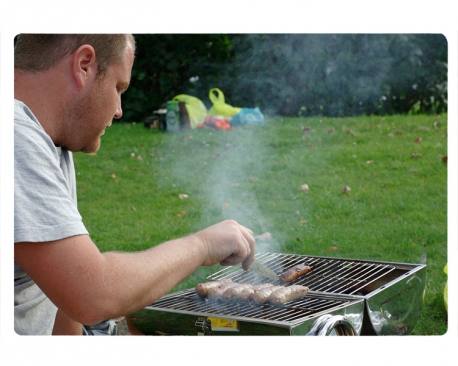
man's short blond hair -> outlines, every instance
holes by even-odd
[[[125,53],[126,43],[130,42],[135,52],[135,41],[133,35],[123,34],[21,34],[17,36],[14,52],[14,69],[26,72],[36,73],[48,70],[61,61],[62,59],[76,51],[79,47],[86,44],[90,45],[94,48],[98,67],[98,72],[99,76],[103,76],[107,70],[110,64],[122,61]]]

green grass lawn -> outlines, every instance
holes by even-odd
[[[133,251],[146,249],[167,240],[186,235],[224,219],[231,218],[252,229],[255,235],[271,232],[273,239],[259,243],[257,250],[334,257],[413,263],[420,263],[422,254],[426,252],[427,284],[422,313],[413,335],[444,334],[447,330],[447,316],[443,301],[443,291],[446,279],[443,269],[447,261],[447,166],[441,159],[447,155],[447,115],[437,116],[379,116],[332,119],[328,118],[267,118],[265,126],[244,126],[228,131],[219,131],[209,128],[172,133],[143,128],[143,124],[113,124],[103,137],[101,149],[95,154],[75,154],[78,189],[79,209],[92,238],[102,251],[116,250]],[[217,265],[200,269],[172,291],[190,288],[221,267]],[[305,125],[311,127],[311,134],[305,138],[302,129]],[[308,184],[309,190],[297,189],[303,184]],[[347,193],[343,193],[343,186],[351,187]],[[180,199],[180,193],[188,196]]]

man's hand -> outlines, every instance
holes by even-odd
[[[234,265],[242,262],[242,267],[247,271],[254,259],[255,251],[255,240],[252,231],[232,220],[227,220],[211,226],[194,234],[201,241],[206,252],[206,257],[201,265],[209,266],[220,262],[221,265]]]

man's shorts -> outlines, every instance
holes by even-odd
[[[98,324],[94,326],[84,326],[83,324],[83,335],[95,335],[93,336],[102,335],[114,336],[118,335],[118,330],[117,325],[113,319],[112,319],[105,321]]]

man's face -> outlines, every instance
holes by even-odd
[[[97,151],[101,143],[100,137],[105,133],[105,129],[111,125],[113,118],[119,119],[122,115],[121,100],[121,95],[128,87],[130,80],[134,57],[131,45],[128,43],[123,61],[111,65],[104,76],[94,80],[89,91],[76,100],[71,107],[66,109],[64,120],[67,126],[67,141],[72,141],[64,147],[72,151],[80,151],[88,153]]]

